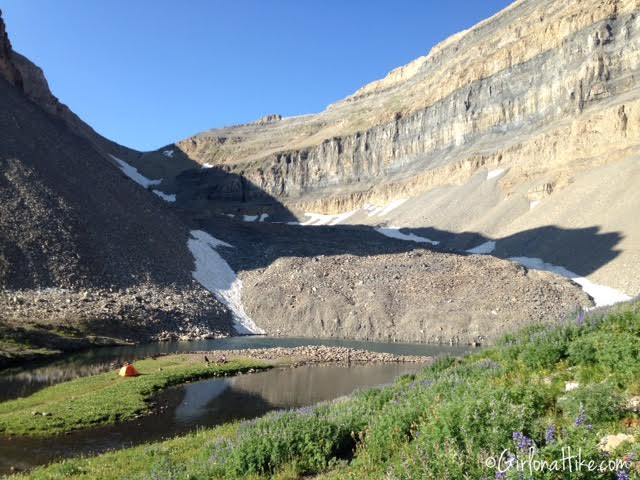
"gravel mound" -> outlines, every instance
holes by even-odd
[[[462,255],[419,249],[411,252],[368,256],[339,255],[308,258],[288,257],[279,259],[264,268],[243,272],[244,293],[243,299],[247,313],[270,335],[297,336],[340,337],[372,340],[413,341],[440,343],[489,343],[504,333],[537,322],[554,323],[572,311],[593,305],[592,300],[573,283],[550,273],[529,270],[511,262],[486,256]]]

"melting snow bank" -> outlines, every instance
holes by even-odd
[[[502,175],[505,171],[504,169],[497,169],[489,171],[488,171],[486,179],[489,180],[496,178]]]
[[[231,310],[235,323],[234,327],[239,334],[265,334],[264,330],[260,329],[245,312],[241,301],[242,283],[227,263],[215,249],[220,246],[233,247],[229,244],[217,239],[202,230],[192,230],[187,245],[195,259],[195,270],[192,275],[194,279],[198,282]]]
[[[123,173],[135,182],[142,186],[142,187],[147,188],[150,186],[159,185],[162,181],[162,179],[152,180],[140,174],[136,168],[132,166],[118,158],[112,155],[110,155],[113,160],[116,161]]]
[[[358,212],[356,210],[351,211],[339,214],[331,215],[315,213],[306,213],[304,214],[308,219],[303,222],[288,222],[288,224],[295,225],[309,226],[312,225],[316,226],[331,225],[337,225],[356,213]]]
[[[378,206],[371,204],[365,204],[363,207],[369,217],[376,216],[384,216],[386,215],[406,202],[408,199],[398,199],[391,202],[385,206]]]
[[[471,249],[467,250],[467,253],[476,254],[489,254],[493,252],[495,250],[496,246],[496,242],[494,241],[488,241],[475,247]]]
[[[437,245],[441,242],[429,239],[425,237],[418,236],[412,233],[407,234],[400,232],[400,227],[378,227],[374,229],[383,235],[392,238],[408,241],[412,241],[418,243],[428,243],[433,245]]]
[[[570,279],[581,286],[584,291],[593,298],[597,307],[602,306],[611,305],[616,303],[630,300],[631,297],[618,290],[602,285],[596,284],[585,278],[560,266],[547,263],[538,258],[524,257],[512,257],[508,259],[513,261],[530,269],[548,271]]]
[[[302,222],[286,222],[291,225],[314,226],[335,225],[340,224],[352,216],[362,211],[366,213],[368,217],[381,216],[385,216],[406,202],[408,198],[395,200],[384,206],[378,206],[366,203],[361,209],[357,209],[350,211],[337,214],[325,214],[309,212],[304,214],[306,219]]]
[[[260,222],[264,222],[269,216],[269,214],[263,213],[262,214],[256,215],[243,215],[243,221],[248,222],[255,222],[256,220]]]
[[[154,189],[153,192],[155,194],[167,202],[172,203],[176,201],[176,194],[167,194],[159,190]]]

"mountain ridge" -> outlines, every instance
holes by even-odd
[[[478,25],[437,45],[428,55],[396,70],[318,114],[206,131],[168,146],[176,152],[171,161],[157,162],[151,153],[133,163],[156,178],[165,178],[166,184],[188,208],[196,204],[219,213],[230,213],[235,206],[208,199],[201,194],[216,187],[246,200],[244,207],[248,216],[268,212],[268,197],[272,197],[303,221],[306,213],[334,215],[364,209],[367,204],[383,205],[406,197],[410,201],[385,219],[369,220],[353,216],[366,224],[419,229],[432,228],[471,238],[467,233],[495,240],[552,224],[565,230],[597,227],[620,236],[619,254],[611,260],[609,250],[595,253],[604,263],[594,270],[577,272],[633,295],[640,293],[640,281],[629,266],[640,263],[640,229],[631,219],[640,201],[633,187],[640,179],[636,160],[640,147],[640,91],[637,80],[640,73],[640,3],[635,0],[592,0],[588,1],[521,0]],[[530,244],[508,251],[511,256],[528,256],[571,267],[591,261],[584,245],[572,244],[580,259],[551,255]],[[581,198],[592,215],[573,215],[577,199],[587,191],[596,191],[602,205],[616,205],[616,215]],[[492,204],[477,189],[475,178],[494,170],[504,170],[491,189]],[[486,211],[471,216],[454,206],[458,203],[486,204]],[[621,185],[608,185],[609,170],[625,171]],[[212,166],[226,172],[229,182],[225,183],[202,166]],[[449,207],[431,201],[444,193],[456,201]],[[565,249],[559,236],[544,239],[559,251]],[[450,246],[465,250],[477,245],[458,241]],[[446,219],[439,213],[450,211]]]

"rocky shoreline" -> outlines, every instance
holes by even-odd
[[[190,355],[203,356],[203,361],[208,361],[213,364],[237,358],[247,358],[270,361],[280,365],[300,366],[313,364],[336,363],[344,364],[355,363],[432,363],[435,357],[429,356],[407,355],[399,355],[383,352],[375,352],[359,349],[344,347],[314,346],[301,346],[299,347],[280,347],[253,349],[216,350],[197,352]]]

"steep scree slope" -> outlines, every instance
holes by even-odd
[[[25,93],[25,78],[7,55],[13,55],[0,19],[0,146],[0,341],[5,336],[55,346],[84,342],[83,338],[88,334],[127,339],[147,339],[168,332],[181,335],[229,334],[233,331],[230,312],[192,278],[196,261],[187,247],[190,231],[158,198],[131,182],[93,142],[70,126],[68,120],[33,102],[38,99]]]

